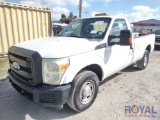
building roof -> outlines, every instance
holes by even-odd
[[[147,20],[136,22],[131,23],[135,26],[160,26],[160,20],[152,19],[148,19],[150,20]]]
[[[153,24],[160,24],[160,20],[152,19],[148,19],[150,20],[146,20],[135,22],[131,23],[133,24],[140,23]]]

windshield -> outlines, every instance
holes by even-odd
[[[59,36],[70,37],[76,37],[85,38],[96,39],[100,39],[104,38],[106,32],[108,28],[109,24],[111,20],[110,18],[90,18],[86,19],[82,19],[76,20],[72,22],[67,26],[60,32]]]

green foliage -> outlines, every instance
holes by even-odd
[[[76,19],[77,19],[77,16],[74,16],[74,15],[71,11],[69,15],[67,18],[65,14],[61,14],[61,17],[60,22],[63,23],[69,24],[71,22]]]
[[[68,17],[68,19],[72,20],[74,16],[72,12],[71,11]]]
[[[3,79],[7,77],[7,73],[9,68],[9,62],[8,58],[0,58],[0,80]]]
[[[66,19],[66,15],[64,14],[62,14],[61,17],[62,19]]]

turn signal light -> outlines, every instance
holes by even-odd
[[[67,63],[62,64],[60,66],[60,70],[63,71],[64,71],[68,68],[69,64]]]
[[[128,41],[130,43],[132,43],[132,38],[129,38]]]

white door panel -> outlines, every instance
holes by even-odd
[[[110,46],[106,48],[105,53],[105,62],[107,71],[106,73],[106,77],[107,77],[125,68],[129,65],[131,64],[133,57],[133,53],[131,49],[130,50],[130,46],[124,46],[116,45],[112,45],[114,46]]]

